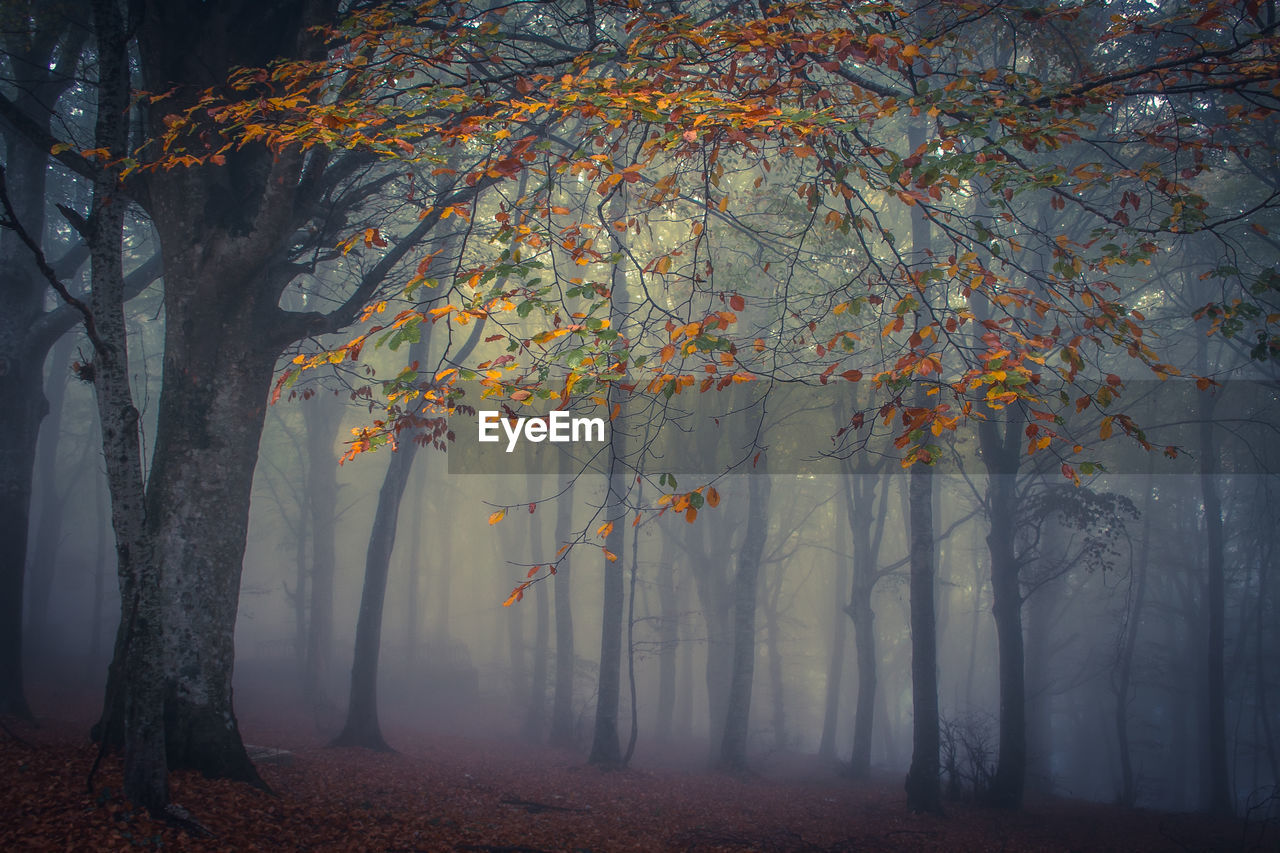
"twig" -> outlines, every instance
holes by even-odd
[[[105,357],[109,355],[110,350],[98,335],[92,312],[86,304],[68,291],[48,262],[40,246],[27,231],[18,218],[7,191],[6,170],[4,165],[0,163],[0,203],[3,207],[5,217],[0,226],[7,227],[15,233],[31,252],[38,268],[43,276],[64,301],[78,311],[83,316],[86,333],[96,352]]]

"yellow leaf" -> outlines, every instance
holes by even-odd
[[[506,510],[497,510],[488,517],[488,522],[490,526],[495,525],[503,519],[505,515]]]
[[[607,522],[600,526],[597,531],[598,535],[603,538],[608,536],[612,531],[614,527],[613,522]]]

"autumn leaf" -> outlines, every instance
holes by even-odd
[[[490,514],[488,518],[488,524],[492,526],[497,524],[505,517],[506,511],[505,509],[500,509]]]

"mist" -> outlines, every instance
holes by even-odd
[[[1173,7],[911,4],[857,11],[840,4],[439,4],[286,2],[243,9],[95,2],[15,5],[1,54],[0,409],[3,535],[0,539],[0,752],[6,784],[0,846],[541,851],[551,850],[1154,849],[1270,849],[1280,834],[1280,476],[1275,9],[1194,2]]]

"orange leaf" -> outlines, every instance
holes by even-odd
[[[707,494],[707,502],[712,508],[717,507],[720,501],[720,497],[718,491],[713,487],[709,487]]]
[[[610,521],[600,526],[597,531],[597,534],[603,538],[608,536],[612,532],[614,525],[612,521]]]
[[[488,518],[489,525],[495,525],[503,519],[506,511],[504,510],[498,510],[492,513]]]

